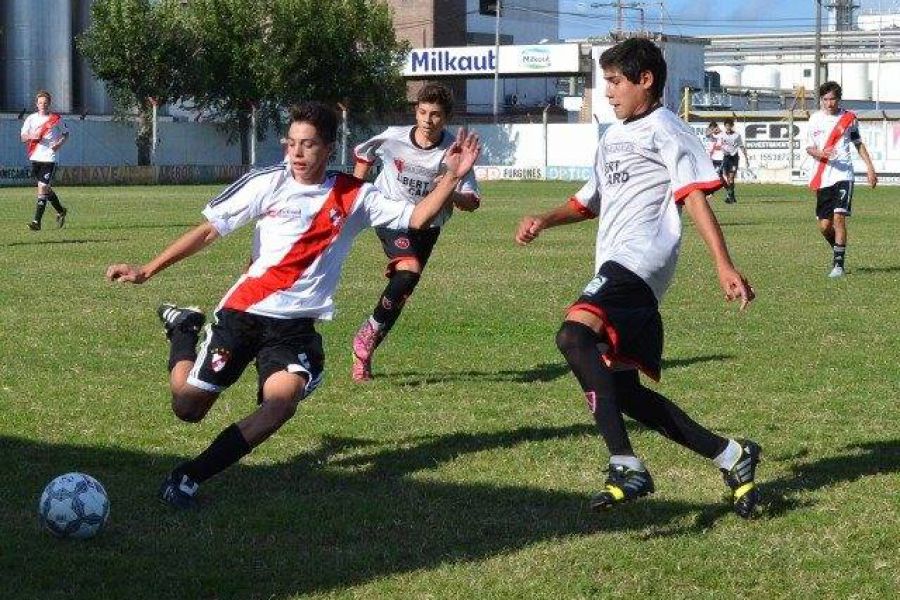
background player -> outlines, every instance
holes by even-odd
[[[722,167],[723,153],[721,144],[718,137],[721,133],[721,129],[716,121],[711,121],[707,126],[705,139],[707,151],[712,161],[714,168],[724,183],[724,178],[722,178]]]
[[[730,117],[723,120],[724,130],[718,136],[723,155],[721,169],[725,183],[726,191],[725,203],[736,203],[735,188],[735,180],[739,165],[739,150],[743,153],[745,160],[749,167],[749,159],[746,152],[741,135],[734,130],[734,121]]]
[[[810,116],[808,127],[808,142],[807,153],[816,160],[809,185],[817,193],[816,213],[820,231],[833,250],[833,265],[829,277],[836,278],[844,275],[846,247],[848,242],[846,218],[850,216],[854,182],[854,174],[850,146],[854,144],[867,169],[867,181],[874,189],[878,180],[870,155],[861,139],[855,114],[840,107],[842,88],[837,82],[829,81],[821,85],[818,91],[820,99],[820,110]]]
[[[31,162],[31,173],[37,184],[37,200],[34,218],[29,224],[29,228],[34,231],[41,230],[41,223],[47,202],[50,202],[57,214],[56,219],[58,227],[64,227],[67,212],[52,187],[52,180],[56,165],[58,150],[68,141],[69,133],[66,125],[59,114],[49,112],[52,99],[50,93],[41,89],[36,95],[36,105],[37,111],[26,118],[21,129],[20,139],[26,146],[26,152]]]
[[[416,126],[391,127],[355,148],[356,166],[353,174],[363,180],[375,162],[380,161],[383,168],[373,184],[386,196],[398,202],[414,205],[427,195],[443,172],[444,155],[453,143],[453,137],[444,129],[453,109],[453,95],[446,86],[432,83],[424,86],[418,94],[415,109]],[[378,300],[371,315],[363,322],[353,340],[353,356],[352,377],[355,381],[366,381],[372,379],[371,364],[374,352],[394,325],[419,281],[443,226],[452,214],[452,206],[448,206],[426,229],[397,229],[378,227],[376,231],[388,260],[386,275],[389,281]],[[463,180],[454,194],[453,205],[463,210],[472,211],[479,207],[480,197],[474,174],[470,172]]]
[[[516,235],[517,243],[529,244],[546,228],[599,217],[596,251],[597,274],[586,286],[580,298],[570,307],[555,341],[579,382],[610,455],[606,487],[590,500],[595,511],[654,492],[654,482],[645,465],[634,453],[623,420],[623,413],[708,459],[720,468],[731,491],[734,510],[743,518],[751,517],[759,497],[754,481],[761,448],[753,441],[725,439],[695,422],[670,400],[640,383],[636,367],[655,380],[660,376],[663,330],[658,305],[674,274],[681,237],[680,207],[684,205],[712,255],[726,300],[740,300],[742,310],[754,297],[754,291],[732,263],[720,228],[704,194],[722,186],[704,149],[693,131],[659,103],[666,77],[666,64],[659,49],[648,39],[631,38],[605,51],[600,58],[608,98],[618,120],[605,131],[597,148],[591,179],[566,203],[544,214],[523,217]]]
[[[251,360],[257,360],[259,406],[252,414],[225,429],[202,454],[176,467],[163,482],[159,495],[163,501],[178,508],[192,507],[200,484],[239,460],[280,428],[295,412],[300,401],[320,384],[325,366],[321,339],[314,327],[316,319],[332,319],[334,290],[353,238],[367,226],[424,227],[445,207],[459,181],[469,172],[480,151],[477,137],[461,131],[445,156],[446,172],[436,188],[416,205],[391,201],[369,184],[343,174],[326,177],[326,167],[335,143],[337,119],[333,110],[319,103],[307,103],[291,110],[285,163],[247,174],[212,200],[202,212],[207,220],[182,236],[144,266],[113,264],[106,270],[108,280],[140,284],[247,223],[255,222],[252,263],[219,304],[198,355],[196,345],[205,317],[199,310],[164,304],[158,312],[171,342],[169,364],[173,412],[185,422],[202,421],[222,391],[235,383]]]

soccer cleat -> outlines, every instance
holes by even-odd
[[[828,275],[829,278],[837,278],[841,277],[845,275],[845,271],[843,267],[839,265],[835,265],[831,271]]]
[[[157,313],[165,328],[167,338],[171,338],[172,333],[177,330],[190,333],[198,333],[205,322],[205,315],[196,307],[179,308],[173,304],[165,303],[158,308]]]
[[[29,229],[33,231],[37,231],[41,230],[41,225],[38,221],[33,221],[28,224]]]
[[[730,469],[721,469],[725,483],[730,489],[734,512],[743,518],[748,520],[754,516],[754,512],[760,498],[758,489],[755,483],[755,473],[756,467],[760,460],[762,450],[760,445],[750,440],[736,440],[741,446],[741,453],[735,465]]]
[[[353,360],[351,372],[352,380],[355,382],[362,382],[371,381],[373,378],[371,371],[371,361],[369,360],[364,361],[356,356],[355,355],[351,358]]]
[[[161,501],[177,509],[189,509],[196,508],[197,504],[196,495],[200,485],[186,475],[180,475],[173,471],[166,477],[161,486],[159,492],[159,497]]]
[[[64,208],[61,212],[56,215],[56,222],[59,229],[64,227],[68,210]]]
[[[590,501],[590,510],[597,511],[610,508],[614,505],[634,500],[654,492],[655,488],[651,475],[647,470],[641,471],[630,469],[624,465],[610,464],[608,470],[608,476],[603,490],[593,496]]]

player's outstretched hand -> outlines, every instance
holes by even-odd
[[[719,274],[720,284],[725,293],[725,297],[727,301],[740,300],[739,310],[744,310],[756,297],[754,289],[746,279],[746,278],[733,268],[722,269]]]
[[[148,278],[141,268],[133,265],[123,264],[113,264],[108,267],[106,273],[106,280],[113,282],[119,282],[139,284],[144,283]]]
[[[454,144],[447,151],[444,161],[447,167],[448,172],[459,178],[464,177],[471,169],[474,165],[481,151],[481,146],[479,136],[473,132],[469,132],[464,128],[459,128]]]
[[[517,243],[524,246],[533,241],[538,235],[543,228],[543,222],[539,217],[531,215],[526,215],[520,223],[515,238]]]
[[[873,171],[869,170],[871,171],[867,171],[867,180],[870,186],[873,188],[877,187],[878,179],[877,174]]]

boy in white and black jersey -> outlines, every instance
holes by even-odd
[[[806,151],[815,161],[811,174],[809,186],[815,191],[817,200],[815,211],[821,233],[833,250],[833,261],[829,277],[836,278],[845,274],[845,257],[848,238],[846,220],[851,214],[854,178],[854,172],[850,148],[854,145],[867,167],[867,181],[874,189],[878,180],[871,158],[861,138],[855,114],[840,107],[842,89],[838,83],[830,81],[820,85],[819,92],[821,110],[811,115],[808,125],[808,146]]]
[[[434,187],[444,171],[444,154],[452,146],[453,138],[444,127],[452,112],[453,100],[451,91],[444,85],[433,83],[424,86],[418,94],[415,109],[416,126],[391,127],[355,148],[356,167],[353,174],[363,180],[377,160],[382,163],[382,169],[374,183],[385,196],[399,203],[415,205]],[[396,322],[418,283],[443,226],[452,214],[453,205],[465,211],[474,211],[480,205],[480,194],[474,174],[470,172],[457,187],[452,203],[425,229],[378,227],[376,231],[388,260],[386,272],[389,282],[378,299],[371,315],[363,322],[354,338],[352,346],[353,354],[352,379],[359,382],[372,380],[371,363],[374,352]]]
[[[724,179],[726,191],[725,203],[736,203],[735,186],[735,180],[740,161],[739,150],[743,152],[745,160],[749,167],[749,158],[746,151],[741,134],[734,130],[734,120],[730,118],[723,119],[724,131],[720,132],[717,137],[722,153],[721,173]]]
[[[519,244],[529,244],[546,228],[599,217],[596,251],[596,273],[567,314],[555,340],[581,386],[609,453],[609,475],[604,489],[591,499],[592,508],[601,509],[654,492],[653,480],[643,462],[635,455],[624,425],[623,413],[710,460],[720,469],[732,493],[733,508],[741,517],[751,518],[759,497],[754,481],[761,448],[753,441],[722,438],[694,421],[670,400],[640,383],[637,370],[656,380],[660,377],[663,331],[658,305],[674,274],[681,237],[680,209],[685,206],[713,258],[726,300],[740,300],[742,309],[754,298],[754,291],[732,263],[721,231],[705,197],[722,185],[703,146],[692,130],[659,103],[666,77],[666,65],[660,50],[650,40],[633,38],[606,50],[599,59],[607,83],[606,94],[619,120],[605,131],[597,149],[591,179],[566,203],[544,214],[523,217],[515,237]]]
[[[223,391],[236,382],[250,362],[255,360],[258,373],[258,409],[223,431],[201,455],[176,467],[163,481],[159,498],[176,508],[194,507],[199,484],[232,465],[279,429],[294,414],[300,401],[313,392],[322,380],[325,365],[322,343],[314,322],[333,318],[333,296],[345,258],[356,235],[368,226],[425,227],[446,207],[459,183],[471,169],[480,151],[477,136],[461,131],[444,157],[446,170],[440,183],[416,205],[394,202],[370,184],[344,174],[326,176],[326,167],[335,143],[337,120],[334,110],[320,103],[308,103],[292,108],[286,141],[286,162],[247,174],[212,200],[202,213],[207,220],[175,241],[145,265],[113,264],[106,270],[108,280],[142,284],[158,272],[190,256],[245,224],[255,223],[252,263],[216,307],[214,320],[198,352],[196,347],[205,316],[197,309],[164,305],[157,311],[171,343],[169,365],[173,412],[183,421],[200,422]]]
[[[52,180],[58,158],[58,151],[67,142],[69,135],[68,128],[60,115],[49,111],[52,99],[50,93],[45,90],[37,91],[35,102],[37,110],[26,118],[21,128],[20,139],[26,146],[26,152],[31,163],[31,174],[37,184],[37,199],[34,217],[27,227],[33,231],[39,231],[47,203],[51,204],[56,212],[56,221],[59,228],[64,226],[68,210],[61,204],[58,196],[52,187]]]

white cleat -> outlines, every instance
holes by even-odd
[[[844,276],[845,274],[844,268],[838,265],[835,265],[827,277],[832,278],[838,278]]]

